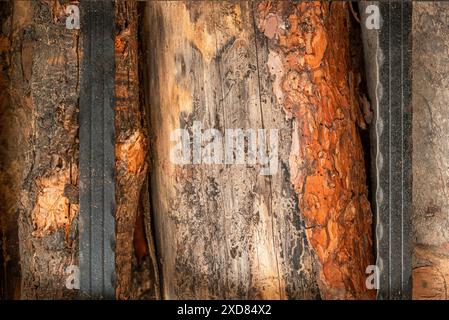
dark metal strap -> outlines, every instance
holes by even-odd
[[[411,299],[411,205],[412,201],[411,152],[412,142],[411,115],[411,2],[386,1],[379,3],[382,22],[379,32],[379,83],[377,94],[379,101],[379,117],[376,124],[377,146],[378,153],[376,157],[377,177],[377,261],[380,271],[378,298],[383,299]]]
[[[114,78],[115,74],[114,45],[114,6],[112,1],[94,1],[86,0],[80,2],[81,22],[81,30],[83,42],[83,50],[81,76],[80,109],[80,221],[79,227],[80,235],[80,287],[82,294],[95,298],[115,298],[115,212],[114,205],[115,201],[114,168],[115,157],[114,150]]]

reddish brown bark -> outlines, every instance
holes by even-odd
[[[275,93],[286,109],[296,120],[297,134],[293,137],[297,147],[292,149],[290,163],[292,174],[291,178],[299,197],[299,207],[306,222],[307,236],[320,262],[319,285],[322,297],[326,299],[355,298],[372,298],[375,291],[367,291],[365,284],[365,270],[368,265],[373,264],[372,243],[372,215],[368,198],[363,151],[358,129],[366,127],[360,108],[359,98],[356,90],[357,78],[351,71],[349,51],[348,8],[344,2],[323,3],[317,2],[269,2],[258,4],[258,26],[270,42],[270,70],[275,76]]]
[[[15,288],[20,289],[20,299],[63,299],[72,298],[78,294],[66,287],[66,267],[77,264],[78,249],[77,224],[78,200],[77,196],[78,180],[78,116],[80,52],[79,45],[79,31],[66,29],[64,7],[56,1],[11,1],[10,44],[9,87],[10,107],[4,115],[10,117],[1,119],[3,123],[8,125],[8,131],[2,131],[2,138],[7,140],[5,170],[8,174],[9,187],[8,194],[15,198],[13,202],[9,202],[6,209],[10,226],[18,226],[16,249],[20,243],[20,261],[21,283]],[[10,256],[14,264],[19,264],[19,256]]]
[[[155,206],[162,228],[158,228],[165,279],[166,297],[285,298],[315,297],[315,260],[302,234],[302,221],[292,224],[292,216],[298,217],[295,190],[299,197],[299,209],[306,222],[307,236],[319,263],[320,292],[323,298],[370,298],[374,295],[365,289],[365,267],[372,263],[371,213],[368,201],[362,147],[357,128],[365,126],[358,100],[357,77],[351,69],[349,55],[348,10],[344,3],[266,2],[258,4],[258,26],[268,39],[269,53],[253,28],[253,5],[220,2],[212,5],[205,3],[171,6],[164,4],[151,4],[147,13],[152,31],[148,36],[152,56],[148,57],[151,92],[148,107],[152,112],[152,129],[156,139],[154,150],[166,150],[169,129],[183,119],[216,119],[220,128],[233,121],[248,101],[251,114],[237,117],[236,127],[260,127],[259,119],[269,119],[291,128],[272,101],[261,97],[272,93],[266,70],[265,57],[275,79],[273,91],[295,123],[288,173],[295,188],[292,192],[287,178],[272,178],[269,183],[251,171],[228,171],[218,176],[212,171],[194,175],[192,171],[170,171],[169,163],[157,162],[165,153],[154,153],[157,178],[152,181],[153,199],[159,199]],[[12,37],[0,39],[0,52],[11,45],[11,104],[1,116],[2,122],[17,124],[8,128],[8,144],[1,142],[10,157],[3,162],[1,181],[5,198],[11,195],[1,224],[19,221],[22,248],[23,298],[70,298],[77,293],[64,289],[64,266],[77,263],[77,221],[78,104],[79,63],[82,58],[77,31],[67,31],[63,22],[64,11],[56,5],[50,8],[47,2],[15,1]],[[121,299],[158,297],[159,285],[151,230],[148,185],[148,144],[144,113],[139,101],[137,26],[136,1],[117,1],[116,6],[116,107],[117,297]],[[207,102],[207,114],[198,113],[197,101]],[[221,206],[231,195],[235,200],[229,208]],[[224,88],[232,94],[214,96]],[[187,102],[191,110],[175,109]],[[192,200],[193,189],[202,201]],[[231,194],[229,186],[240,186]],[[0,102],[10,99],[5,93]],[[138,261],[145,265],[139,272]],[[167,87],[172,94],[162,94]],[[222,20],[229,24],[211,23]],[[7,87],[1,78],[0,87]]]
[[[158,285],[156,263],[151,235],[147,238],[141,224],[144,216],[149,219],[149,204],[143,207],[139,205],[145,195],[149,192],[145,182],[148,178],[148,165],[146,160],[148,140],[146,134],[139,98],[138,52],[137,35],[137,2],[133,0],[116,2],[116,25],[117,33],[115,39],[116,65],[115,93],[116,97],[116,195],[117,209],[116,213],[117,231],[116,260],[117,285],[116,294],[118,299],[143,298],[142,292],[148,292],[147,298],[153,298],[158,297]],[[144,259],[148,259],[145,270],[136,270],[137,262],[142,263]],[[139,283],[132,282],[134,277],[139,277]],[[152,255],[147,255],[151,251]]]

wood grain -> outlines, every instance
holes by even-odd
[[[155,224],[162,278],[163,297],[171,299],[216,299],[220,298],[233,299],[285,299],[318,298],[315,270],[316,263],[305,236],[305,228],[299,212],[297,197],[290,179],[291,172],[289,161],[292,139],[293,121],[278,102],[273,93],[272,77],[268,71],[268,49],[264,36],[256,30],[254,12],[251,2],[151,2],[146,5],[143,30],[146,102],[149,113],[151,133],[152,171],[151,187]],[[169,158],[171,148],[170,133],[177,128],[192,130],[193,121],[199,121],[204,129],[215,128],[223,134],[226,128],[257,129],[279,129],[279,170],[275,176],[259,175],[260,165],[174,165]]]

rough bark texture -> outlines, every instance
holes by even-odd
[[[15,1],[2,6],[0,42],[0,143],[1,147],[0,188],[1,213],[0,217],[1,277],[0,295],[10,298],[39,299],[73,298],[79,293],[75,290],[67,290],[65,268],[78,263],[77,213],[78,209],[78,108],[81,50],[82,46],[79,31],[65,29],[65,6],[69,1],[46,1]],[[117,224],[117,298],[159,298],[158,275],[151,229],[145,230],[144,220],[151,224],[146,153],[147,141],[139,103],[137,24],[137,5],[135,1],[118,1],[116,7],[116,92]]]
[[[154,254],[154,244],[152,240],[151,233],[147,233],[142,226],[144,215],[150,225],[149,202],[142,205],[149,192],[147,181],[148,177],[147,152],[148,141],[144,127],[139,97],[138,49],[137,40],[137,1],[120,1],[116,3],[116,35],[115,39],[116,61],[116,83],[115,87],[116,101],[116,198],[117,207],[116,216],[117,227],[116,260],[117,287],[116,294],[118,299],[124,299],[155,298],[159,297],[159,290],[157,264]],[[139,281],[132,281],[137,277]]]
[[[146,72],[146,101],[149,109],[154,172],[152,176],[153,198],[164,298],[314,298],[318,296],[316,285],[318,279],[323,298],[372,298],[375,292],[367,292],[365,285],[365,268],[373,262],[372,250],[371,212],[367,196],[363,152],[357,127],[365,127],[357,91],[358,77],[351,73],[349,62],[348,12],[345,4],[322,5],[315,3],[294,4],[289,2],[263,3],[256,8],[252,3],[165,2],[148,4],[144,17]],[[170,135],[174,129],[185,128],[193,132],[193,121],[200,121],[204,128],[217,128],[223,135],[226,128],[280,128],[279,172],[272,176],[260,176],[258,165],[174,165],[169,158],[171,148]],[[319,279],[314,272],[317,263],[304,236],[307,232],[319,262]],[[301,217],[307,218],[305,227]],[[265,35],[257,31],[257,25]]]
[[[15,114],[14,108],[11,104],[10,97],[10,60],[11,14],[12,5],[9,3],[3,3],[0,7],[0,299],[16,299],[20,297],[20,280],[18,235],[17,222],[17,206],[21,175],[19,163],[17,156],[20,148],[20,141],[17,140],[18,132],[18,118]]]
[[[449,245],[449,148],[448,137],[449,127],[447,102],[449,98],[448,58],[449,42],[448,36],[449,3],[443,2],[414,2],[413,7],[413,53],[412,57],[413,71],[412,103],[413,109],[413,240],[414,244],[413,269],[413,299],[449,299],[447,284],[449,280],[449,257],[448,253]]]
[[[165,298],[249,299],[260,298],[318,298],[315,274],[315,260],[306,240],[304,226],[298,211],[296,195],[289,180],[290,172],[288,159],[291,147],[292,122],[274,98],[271,81],[267,66],[268,52],[264,38],[255,31],[253,3],[248,2],[148,2],[143,21],[146,97],[150,118],[153,164],[151,184],[155,226],[161,270],[162,293]],[[193,121],[199,121],[204,129],[215,128],[223,134],[226,128],[257,129],[279,128],[279,170],[275,176],[261,176],[259,165],[174,165],[170,160],[170,151],[174,144],[169,141],[173,129],[184,128],[192,131]],[[202,141],[203,148],[208,141]]]
[[[349,69],[347,10],[344,4],[293,3],[215,2],[147,2],[143,19],[143,69],[145,111],[139,103],[139,89],[136,2],[119,0],[116,5],[116,175],[117,229],[116,258],[118,298],[158,298],[160,289],[164,298],[217,298],[266,299],[365,298],[372,297],[365,289],[365,267],[372,263],[371,240],[371,214],[367,197],[362,149],[357,126],[364,127],[357,89],[359,77]],[[10,69],[0,75],[1,165],[0,172],[2,249],[6,258],[0,271],[13,282],[18,280],[18,255],[13,252],[20,238],[21,286],[21,298],[72,298],[78,293],[65,288],[65,267],[77,264],[78,160],[78,104],[82,40],[78,31],[65,29],[64,0],[12,1],[10,27],[4,25],[0,37],[0,67]],[[192,130],[194,121],[199,121],[204,129],[215,128],[224,135],[226,129],[279,129],[278,171],[272,175],[261,175],[262,164],[230,165],[174,165],[170,160],[170,134],[177,128]],[[161,286],[152,236],[152,211],[155,219]],[[8,296],[19,296],[13,289]],[[201,141],[203,148],[211,141]],[[12,58],[4,58],[7,50]]]
[[[372,240],[372,215],[368,197],[363,150],[358,128],[367,128],[362,110],[363,101],[357,90],[360,76],[352,72],[349,48],[349,14],[347,3],[339,2],[328,3],[312,2],[291,3],[266,1],[258,5],[258,26],[269,40],[270,56],[270,69],[275,75],[275,93],[278,101],[282,102],[286,113],[294,117],[297,130],[293,136],[294,146],[290,158],[291,180],[298,195],[300,212],[305,219],[308,238],[318,258],[319,264],[319,285],[322,298],[335,299],[373,298],[376,292],[367,290],[365,283],[367,266],[373,264]]]
[[[79,45],[78,31],[66,29],[64,7],[57,1],[13,1],[13,11],[11,45],[11,103],[14,110],[14,120],[16,149],[13,153],[15,157],[19,190],[17,203],[20,252],[20,262],[22,274],[21,295],[22,299],[67,298],[72,296],[76,293],[65,288],[65,267],[77,264],[77,253],[76,218],[78,207],[77,187],[78,183],[78,129]]]

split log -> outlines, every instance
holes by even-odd
[[[348,9],[342,2],[330,4],[281,2],[256,4],[249,2],[150,2],[146,7],[143,20],[144,70],[145,100],[149,115],[152,161],[151,184],[163,297],[171,299],[260,298],[276,299],[325,298],[372,298],[375,292],[368,292],[365,286],[365,268],[373,263],[371,213],[367,192],[363,151],[357,128],[365,126],[356,89],[357,77],[350,71],[348,44]],[[224,137],[229,129],[279,129],[278,171],[271,175],[260,175],[261,164],[201,164],[201,154],[195,154],[189,160],[200,162],[176,166],[170,156],[176,143],[169,140],[175,129],[186,129],[191,134],[200,131],[198,123],[205,129],[214,128]],[[218,134],[200,141],[190,137],[188,143],[206,145],[220,140]]]

